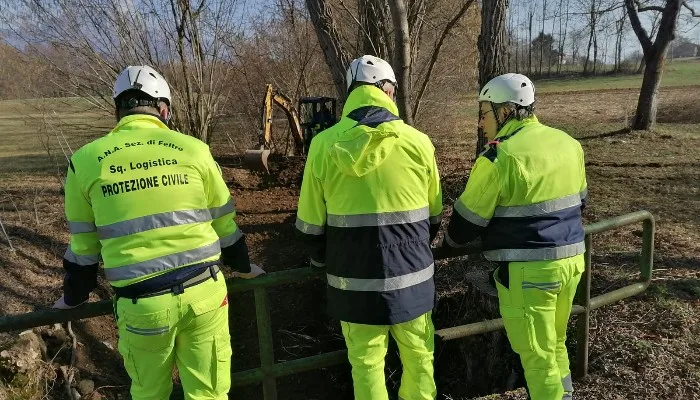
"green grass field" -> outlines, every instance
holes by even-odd
[[[596,90],[607,89],[617,89],[640,88],[642,83],[643,75],[616,75],[566,79],[544,79],[535,82],[537,90],[541,93]],[[667,62],[661,81],[661,87],[691,86],[700,85],[700,59],[692,60],[676,60],[672,62]]]

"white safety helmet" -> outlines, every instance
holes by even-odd
[[[155,99],[164,99],[171,105],[171,94],[169,86],[165,79],[152,67],[144,65],[145,66],[128,66],[118,75],[115,81],[113,92],[113,98],[117,98],[119,95],[128,90],[137,90],[146,94]]]
[[[353,83],[358,82],[364,82],[372,84],[382,81],[387,80],[396,86],[396,78],[393,70],[390,64],[382,59],[371,55],[364,55],[364,56],[354,59],[351,63],[347,71],[346,76],[347,89],[350,89]]]
[[[525,107],[532,105],[535,100],[535,90],[534,85],[530,79],[521,74],[507,73],[496,77],[490,80],[481,90],[479,96],[479,101],[485,101],[497,104],[504,103],[513,103]]]

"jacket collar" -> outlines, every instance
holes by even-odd
[[[342,116],[345,117],[351,112],[359,108],[367,106],[380,107],[385,109],[397,116],[399,116],[398,108],[392,99],[385,93],[377,87],[370,85],[363,85],[356,88],[349,94],[346,102],[343,108]]]
[[[537,124],[539,123],[537,116],[533,115],[523,120],[513,119],[506,123],[501,129],[498,133],[495,138],[500,138],[511,134],[519,129],[524,127],[528,125]]]
[[[169,129],[167,125],[158,117],[154,115],[148,114],[140,114],[133,114],[127,115],[121,118],[112,132],[115,132],[125,128],[127,125],[136,124],[142,126],[155,125],[154,127],[165,129]]]

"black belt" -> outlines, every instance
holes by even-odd
[[[202,272],[193,277],[179,283],[177,283],[162,290],[154,292],[135,295],[130,291],[128,286],[121,288],[117,287],[113,287],[117,298],[126,298],[131,299],[135,302],[140,298],[144,298],[153,297],[169,293],[176,295],[182,294],[186,288],[192,287],[211,279],[217,280],[217,275],[220,270],[219,265],[211,265]]]

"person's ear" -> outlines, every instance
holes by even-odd
[[[499,120],[501,121],[505,121],[514,110],[514,109],[509,106],[505,106],[498,109],[499,115]]]
[[[170,119],[170,110],[168,106],[165,102],[160,102],[159,105],[160,110],[159,111],[161,118],[167,121]]]
[[[396,91],[395,86],[389,82],[385,82],[383,86],[382,87],[383,91],[393,100],[395,101]]]

